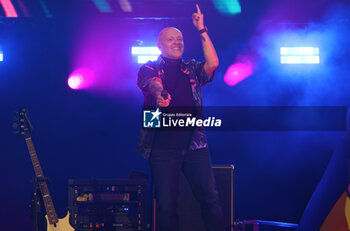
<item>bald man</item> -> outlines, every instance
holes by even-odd
[[[223,231],[224,227],[222,213],[212,171],[205,132],[203,128],[197,128],[177,130],[148,129],[142,128],[140,135],[137,151],[144,157],[149,159],[150,166],[157,205],[157,231],[179,231],[179,223],[177,209],[180,171],[182,171],[190,185],[194,195],[200,204],[202,212],[203,221],[208,231]],[[193,23],[200,35],[206,62],[198,62],[194,60],[185,63],[181,58],[184,50],[184,43],[181,31],[173,27],[164,28],[159,34],[157,46],[162,53],[156,61],[147,63],[140,68],[138,75],[137,84],[144,94],[144,107],[160,107],[162,112],[175,112],[180,106],[187,113],[200,117],[202,113],[202,100],[201,87],[212,80],[216,69],[219,63],[217,55],[203,22],[203,16],[197,4],[197,12],[192,15]]]

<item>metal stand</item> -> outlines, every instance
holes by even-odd
[[[29,205],[31,217],[34,223],[34,230],[37,231],[46,231],[46,227],[45,210],[46,212],[42,199],[39,183],[42,182],[47,182],[48,184],[48,178],[44,177],[33,177],[31,181],[33,185],[33,190],[31,200]]]

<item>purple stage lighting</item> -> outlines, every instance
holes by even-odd
[[[248,77],[253,73],[253,67],[251,63],[250,62],[240,63],[242,62],[238,62],[231,65],[226,72],[224,79],[225,83],[230,86],[234,86]]]
[[[89,69],[85,68],[81,68],[72,72],[72,73],[68,78],[67,83],[69,87],[75,90],[87,88],[92,82],[93,78],[93,74]]]

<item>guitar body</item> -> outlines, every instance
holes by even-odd
[[[69,222],[69,214],[70,216],[69,210],[67,214],[64,218],[60,219],[58,219],[58,223],[56,223],[56,226],[52,224],[49,224],[49,220],[47,214],[45,217],[48,225],[47,226],[47,231],[74,231],[75,229],[71,227],[70,223]]]

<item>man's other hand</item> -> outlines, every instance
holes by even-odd
[[[168,98],[166,100],[160,95],[158,95],[157,100],[158,105],[161,107],[168,107],[171,99],[171,96],[168,92]]]
[[[198,5],[199,4],[196,4],[197,12],[192,14],[193,23],[195,27],[199,30],[204,29],[204,23],[203,14],[202,14]]]

